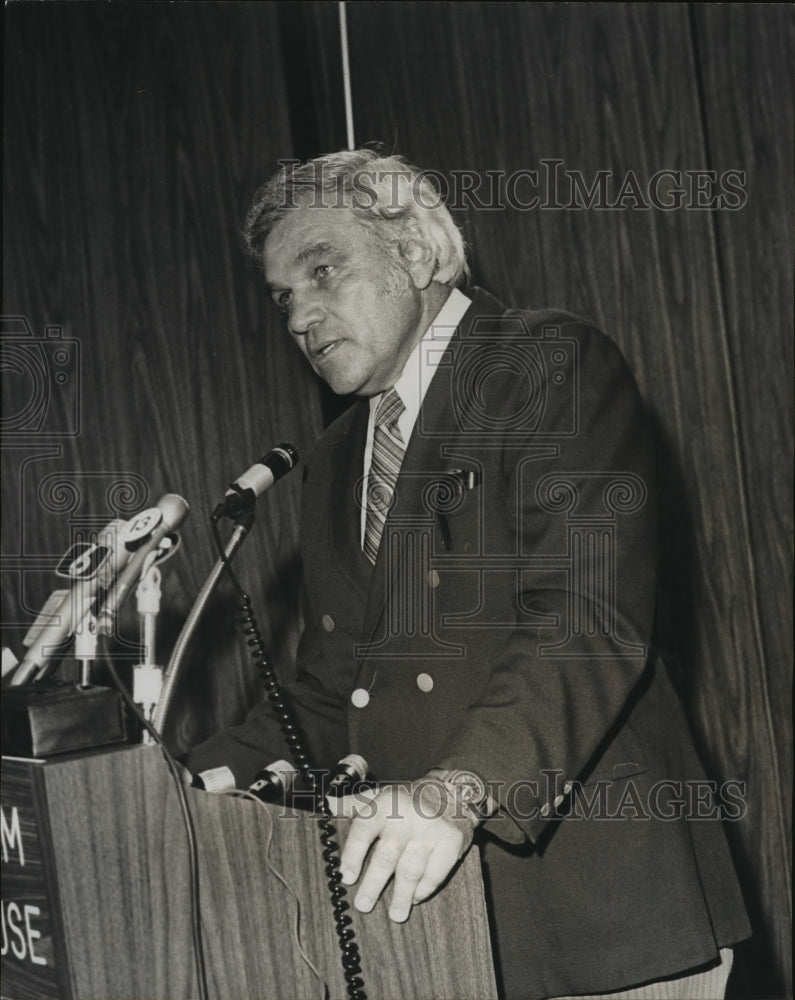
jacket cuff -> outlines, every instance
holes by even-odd
[[[488,796],[497,807],[490,815],[484,816],[481,824],[482,828],[497,838],[509,843],[518,844],[529,841],[535,844],[543,834],[550,822],[560,819],[564,804],[572,790],[572,783],[564,779],[561,771],[542,771],[538,780],[523,779],[512,782],[490,778],[483,782]],[[455,772],[464,769],[469,773],[473,773],[471,767],[456,756],[443,758],[439,766],[442,771]]]

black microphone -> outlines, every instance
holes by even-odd
[[[99,588],[107,589],[130,558],[130,553],[123,543],[127,522],[115,518],[98,532],[96,543],[78,543],[72,546],[59,563],[58,575],[74,580],[71,587],[51,615],[54,620],[34,632],[34,636],[22,661],[17,668],[10,682],[12,686],[22,685],[36,675],[43,676],[48,663],[60,646],[74,631],[92,607]]]
[[[294,446],[288,443],[281,443],[248,469],[244,474],[231,484],[225,495],[224,501],[214,511],[213,517],[234,517],[253,507],[256,499],[296,465],[299,459],[298,453]]]
[[[366,784],[369,771],[368,762],[360,755],[351,753],[340,760],[330,772],[328,786],[325,794],[336,797],[340,797],[352,794]]]
[[[106,637],[112,635],[116,614],[132,588],[138,581],[143,572],[147,559],[161,544],[165,538],[179,527],[189,512],[188,503],[177,494],[165,494],[158,502],[155,508],[143,512],[127,524],[131,533],[135,534],[136,524],[139,520],[144,521],[153,514],[161,513],[160,520],[138,545],[125,569],[117,578],[97,616],[97,632]]]
[[[257,774],[253,783],[249,785],[248,792],[254,795],[262,801],[274,803],[284,800],[286,795],[291,789],[298,774],[293,765],[284,760],[279,760],[268,765]]]

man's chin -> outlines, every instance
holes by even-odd
[[[343,373],[317,372],[320,376],[334,393],[341,396],[355,395],[358,396],[368,396],[374,394],[367,390],[366,386],[362,384],[361,379],[357,379],[349,373]]]

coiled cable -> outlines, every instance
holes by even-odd
[[[318,824],[324,869],[330,897],[346,987],[348,1000],[367,1000],[361,965],[361,956],[350,916],[346,911],[350,909],[340,870],[339,845],[335,839],[336,829],[317,769],[313,768],[304,747],[301,735],[290,708],[286,703],[273,667],[266,654],[265,645],[253,609],[251,598],[242,588],[226,556],[218,528],[218,517],[212,515],[211,522],[214,537],[221,560],[240,601],[242,631],[251,656],[261,676],[266,695],[288,747],[294,766],[311,789],[314,809],[320,818]]]

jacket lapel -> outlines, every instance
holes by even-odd
[[[400,594],[401,576],[416,572],[417,562],[400,552],[397,559],[384,542],[389,537],[390,527],[398,531],[402,527],[421,526],[424,522],[433,526],[433,515],[423,498],[424,493],[434,479],[448,469],[452,462],[444,456],[455,444],[461,433],[457,413],[456,365],[463,332],[469,329],[480,317],[501,317],[506,309],[499,301],[476,287],[467,292],[473,300],[450,340],[447,359],[436,369],[425,396],[412,434],[408,443],[396,486],[394,503],[388,515],[373,574],[363,625],[363,641],[372,644],[382,622],[386,606],[387,587]]]
[[[351,420],[347,428],[332,445],[331,453],[332,486],[329,496],[329,519],[331,530],[331,549],[338,564],[358,589],[363,592],[368,589],[372,567],[361,550],[360,529],[361,508],[360,501],[363,455],[365,446],[369,408],[366,400],[359,400],[354,405]]]

